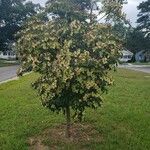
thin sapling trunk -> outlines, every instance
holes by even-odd
[[[67,121],[66,130],[66,137],[69,138],[70,138],[70,130],[71,122],[70,111],[70,107],[68,105],[66,108],[66,123]]]

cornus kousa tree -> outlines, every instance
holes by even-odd
[[[113,84],[113,80],[109,73],[109,72],[116,67],[118,58],[120,56],[121,42],[117,37],[113,35],[112,28],[110,22],[117,21],[121,18],[124,18],[121,12],[123,1],[113,1],[109,0],[107,4],[106,1],[101,1],[103,6],[100,9],[96,1],[88,0],[55,0],[47,2],[44,14],[49,18],[45,21],[34,17],[26,23],[23,30],[17,35],[20,36],[17,45],[18,51],[22,64],[20,71],[22,73],[29,69],[39,73],[41,77],[32,85],[37,89],[42,101],[43,106],[53,111],[59,112],[63,112],[66,116],[67,125],[66,136],[70,137],[71,110],[74,115],[72,115],[82,121],[83,113],[87,107],[95,109],[101,105],[102,99],[102,94],[107,91],[108,87]],[[107,23],[100,23],[97,18],[101,12],[107,19]],[[99,13],[95,13],[96,10]]]

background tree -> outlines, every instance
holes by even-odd
[[[15,38],[14,36],[21,28],[22,23],[29,17],[36,14],[40,7],[40,6],[36,4],[36,5],[31,2],[27,2],[25,3],[26,0],[0,0],[0,50],[5,50],[3,49],[9,48],[7,46],[10,41],[13,42],[14,42]]]
[[[150,49],[150,45],[149,42],[150,44],[150,39],[145,37],[145,34],[141,31],[140,31],[136,28],[132,28],[129,30],[128,31],[126,35],[126,38],[124,46],[135,54],[140,51],[142,50],[146,50]]]
[[[150,39],[150,0],[147,0],[147,1],[140,3],[139,7],[138,5],[138,10],[140,10],[140,11],[138,15],[138,20],[137,21],[138,25],[138,29],[144,32],[145,36],[149,36]]]
[[[136,28],[131,27],[127,30],[126,35],[124,46],[125,47],[131,51],[135,54],[140,51],[143,50],[148,51],[150,48],[150,38],[149,34],[150,30],[150,8],[149,10],[150,4],[150,0],[147,0],[147,1],[140,3],[139,7],[138,5],[138,10],[140,10],[140,13],[139,11],[137,22],[138,24]],[[121,32],[123,31],[121,30],[120,30]]]
[[[128,24],[123,23],[125,22],[116,22],[113,26],[114,35],[115,34],[117,34],[115,35],[119,37],[125,42],[127,35],[131,30],[131,26]]]
[[[67,137],[70,137],[70,131],[71,109],[74,113],[74,117],[77,117],[81,122],[83,115],[83,113],[87,107],[95,109],[101,105],[102,99],[102,94],[108,90],[108,86],[113,85],[113,80],[109,73],[109,71],[115,68],[117,64],[117,60],[120,55],[120,51],[122,45],[118,37],[113,34],[112,26],[109,24],[104,24],[100,23],[96,20],[96,16],[93,12],[96,2],[89,0],[79,1],[81,0],[52,0],[47,3],[45,15],[50,18],[47,22],[34,18],[25,25],[24,29],[20,33],[20,38],[17,45],[22,63],[21,73],[31,67],[33,71],[40,73],[40,78],[32,85],[37,89],[42,100],[43,105],[53,111],[62,112],[66,115],[67,127],[66,133]],[[108,1],[110,5],[102,2],[103,6],[99,13],[104,13],[110,6],[111,10],[110,12],[113,19],[115,20],[121,16],[121,8],[122,3],[117,1],[111,5],[110,1]],[[106,12],[105,16],[109,16],[109,12]]]
[[[150,8],[149,10],[150,4],[150,0],[147,0],[147,1],[140,3],[139,7],[138,5],[138,10],[140,10],[137,21],[138,25],[136,28],[130,27],[132,26],[127,26],[123,23],[119,21],[118,23],[117,21],[113,27],[114,29],[114,33],[119,35],[118,36],[122,39],[123,39],[123,46],[134,53],[134,54],[142,50],[149,50],[150,48],[150,37],[148,36],[150,31]]]

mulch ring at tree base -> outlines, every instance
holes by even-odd
[[[61,125],[54,128],[48,129],[45,130],[41,135],[33,137],[30,137],[28,141],[29,147],[30,150],[53,150],[71,148],[76,148],[85,149],[85,146],[89,145],[91,143],[100,143],[104,141],[104,140],[101,134],[91,125],[75,123],[72,125],[71,126],[71,136],[68,140],[68,138],[66,138],[65,133],[66,125]]]

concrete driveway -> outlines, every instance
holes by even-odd
[[[147,73],[150,73],[150,65],[136,65],[128,64],[124,64],[119,66],[120,68],[124,68],[132,70],[139,71]]]
[[[20,67],[18,66],[10,66],[8,67],[0,67],[0,82],[2,82],[15,77],[18,75],[16,73],[18,68]]]

